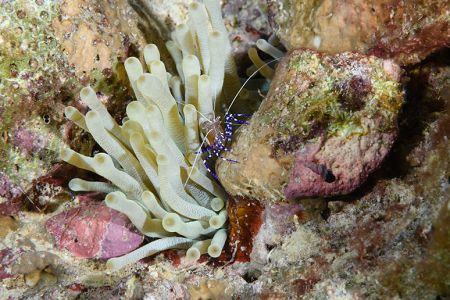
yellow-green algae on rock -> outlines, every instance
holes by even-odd
[[[76,106],[79,98],[73,97],[83,85],[89,84],[102,94],[102,100],[106,101],[114,94],[114,101],[109,101],[110,108],[123,100],[126,89],[122,83],[127,81],[121,58],[127,56],[124,44],[138,48],[144,45],[142,34],[136,24],[140,19],[128,3],[119,0],[106,3],[88,0],[79,0],[67,2],[52,0],[14,1],[3,1],[0,7],[0,119],[0,171],[15,184],[19,184],[25,193],[33,200],[30,189],[35,189],[37,180],[52,173],[58,166],[56,161],[61,144],[68,144],[82,151],[91,151],[92,144],[75,142],[82,135],[76,130],[71,130],[64,121],[64,108],[69,104]]]
[[[351,192],[365,181],[370,173],[378,167],[391,148],[397,133],[397,116],[403,101],[403,95],[400,79],[401,69],[391,61],[352,52],[330,55],[310,50],[298,49],[287,54],[280,63],[268,94],[257,113],[253,116],[249,125],[242,126],[235,135],[232,147],[233,152],[226,153],[225,158],[238,161],[238,164],[220,160],[217,164],[218,175],[227,191],[235,195],[251,196],[274,201],[290,199],[300,196],[329,196]]]

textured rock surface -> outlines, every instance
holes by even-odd
[[[232,194],[276,201],[304,196],[330,196],[349,193],[364,183],[370,173],[377,169],[390,150],[398,132],[397,115],[403,100],[403,95],[399,81],[400,75],[400,68],[390,61],[348,52],[329,56],[323,53],[299,49],[291,52],[285,56],[280,64],[268,95],[257,112],[252,118],[249,125],[242,126],[235,136],[235,140],[232,145],[233,152],[226,152],[223,157],[240,162],[236,163],[222,160],[217,161],[217,173],[227,191]]]
[[[2,280],[6,278],[13,277],[13,275],[11,272],[11,267],[18,258],[19,257],[24,253],[22,252],[18,253],[20,254],[12,253],[12,252],[10,248],[5,248],[1,250],[0,251],[0,280]]]
[[[123,255],[137,248],[143,242],[143,237],[126,216],[99,203],[91,202],[79,206],[57,215],[49,219],[46,223],[47,230],[53,234],[58,242],[60,250],[67,248],[71,254],[81,258],[102,258],[106,259]]]
[[[302,199],[286,206],[268,205],[259,217],[260,208],[254,213],[254,199],[236,202],[238,210],[236,215],[241,225],[263,222],[252,242],[253,248],[249,262],[217,262],[204,260],[194,264],[184,259],[185,251],[164,252],[116,273],[107,272],[104,261],[97,259],[81,259],[70,254],[67,249],[60,250],[53,237],[45,228],[45,223],[49,218],[81,205],[85,196],[69,195],[66,178],[79,177],[71,170],[51,166],[55,158],[45,148],[33,155],[19,156],[22,150],[12,148],[12,134],[2,134],[10,123],[9,104],[25,120],[41,120],[40,108],[60,109],[65,107],[76,90],[62,90],[61,96],[48,103],[43,95],[35,101],[19,98],[0,106],[0,114],[2,130],[0,153],[2,173],[0,178],[0,211],[2,217],[13,213],[20,226],[14,230],[7,230],[5,238],[0,239],[0,299],[11,299],[229,299],[446,299],[449,295],[450,237],[449,214],[450,134],[450,52],[441,52],[436,56],[429,57],[426,64],[407,67],[406,101],[398,123],[400,129],[397,140],[382,167],[370,175],[364,187],[346,196]],[[139,24],[145,28],[185,17],[187,5],[163,0],[151,1],[152,9],[138,3],[147,21]],[[56,136],[56,148],[65,143],[82,148],[85,154],[91,153],[94,144],[65,120],[57,121],[53,120],[51,125],[61,129],[61,134]],[[13,269],[31,260],[19,259],[25,252],[40,267],[45,266],[48,253],[58,256],[57,264],[61,269],[55,271],[52,267],[29,274],[14,274]],[[26,185],[21,186],[32,201],[52,204],[40,213],[23,194],[16,180],[26,178],[30,183],[41,174],[44,182],[37,180],[30,193]],[[109,103],[109,110],[122,119],[123,106],[114,104],[122,98],[105,97],[101,100]],[[37,85],[45,81],[50,85],[55,83],[52,76],[49,80],[30,80],[30,84],[36,84],[32,91],[38,91],[49,85]],[[25,127],[45,137],[42,130],[50,127],[33,123]],[[93,5],[81,5],[84,10],[96,13],[106,2],[98,2]],[[10,74],[0,69],[1,84],[12,85]],[[55,182],[55,192],[61,185],[63,193],[46,193],[49,182]],[[103,87],[114,84],[97,79],[90,82]],[[35,56],[50,61],[53,55]],[[44,66],[55,68],[62,65],[49,63]],[[36,278],[40,280],[35,287],[29,286]],[[429,4],[427,11],[432,12],[437,7]],[[41,262],[37,258],[38,254],[46,254]],[[244,208],[245,204],[253,212],[249,215]],[[47,33],[52,33],[51,28],[43,26]],[[16,0],[5,4],[24,3]],[[134,49],[133,37],[129,49]],[[381,11],[389,16],[389,9]],[[15,78],[22,87],[22,79]],[[26,3],[43,3],[39,0]],[[246,248],[242,247],[240,251],[245,254]],[[132,13],[128,18],[137,19]],[[17,163],[9,164],[10,158]],[[37,78],[48,73],[41,72]],[[0,47],[9,45],[6,41]]]
[[[8,216],[6,217],[0,217],[0,239],[1,239],[5,238],[8,233],[16,231],[19,227],[20,226],[20,222],[17,221],[14,217]]]
[[[55,277],[56,273],[60,272],[61,267],[58,263],[58,256],[54,254],[47,252],[34,251],[30,252],[23,253],[14,265],[12,271],[14,275],[23,275],[25,279],[25,283],[32,288],[40,284],[41,287],[46,286],[51,286],[57,284],[57,278]]]
[[[446,0],[406,1],[389,0],[365,1],[356,0],[346,1],[305,1],[299,0],[285,1],[275,0],[268,1],[269,11],[269,17],[272,26],[287,48],[290,50],[302,47],[333,53],[356,50],[364,53],[368,51],[385,58],[389,57],[401,63],[410,63],[419,61],[436,48],[444,47],[448,44],[450,35],[449,6],[450,2]]]
[[[265,6],[265,0],[238,0],[236,1],[225,1],[222,8],[223,15],[227,29],[229,33],[229,37],[233,50],[233,55],[235,60],[238,73],[240,77],[246,77],[245,71],[252,64],[247,54],[248,50],[255,45],[256,41],[261,38],[265,38],[273,33],[265,17],[261,15],[260,8]]]

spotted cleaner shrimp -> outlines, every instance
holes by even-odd
[[[226,143],[231,140],[232,132],[232,122],[235,121],[244,124],[248,124],[247,122],[239,120],[235,117],[248,116],[252,116],[249,114],[225,114],[225,122],[226,126],[224,131],[221,125],[220,115],[214,121],[210,121],[205,118],[201,117],[199,120],[200,124],[200,129],[204,135],[208,146],[197,152],[198,153],[203,153],[210,150],[211,151],[207,157],[203,161],[208,171],[218,180],[220,179],[211,171],[212,166],[206,162],[215,155],[219,158],[231,162],[238,163],[237,161],[224,158],[220,155],[220,151],[224,150],[227,151],[233,151],[225,147]]]
[[[233,150],[227,148],[226,144],[231,141],[233,126],[233,122],[237,122],[241,124],[250,124],[237,118],[239,117],[249,117],[253,115],[249,114],[230,114],[229,111],[234,102],[249,80],[259,72],[263,68],[269,64],[280,60],[278,59],[274,59],[260,67],[249,76],[240,89],[230,104],[224,116],[225,129],[224,130],[221,124],[221,117],[219,116],[209,121],[203,114],[199,119],[199,124],[200,130],[204,136],[201,147],[195,154],[197,154],[193,164],[195,164],[201,154],[210,151],[207,157],[202,160],[208,172],[219,181],[221,181],[212,170],[214,166],[206,162],[215,156],[223,160],[235,163],[238,163],[238,161],[233,160],[222,157],[220,154],[221,150],[232,152]],[[206,147],[202,145],[206,143]]]

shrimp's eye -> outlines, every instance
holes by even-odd
[[[206,122],[202,123],[201,123],[199,127],[200,127],[200,131],[205,135],[206,135],[208,131],[207,127],[208,123]]]

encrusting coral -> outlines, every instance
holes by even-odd
[[[111,183],[86,181],[75,178],[68,184],[73,191],[98,191],[108,193],[105,199],[106,205],[127,215],[131,221],[144,235],[157,239],[121,257],[108,259],[107,266],[110,271],[115,271],[132,262],[166,249],[188,249],[187,257],[194,262],[202,254],[207,252],[213,257],[219,256],[225,243],[227,235],[224,225],[228,217],[224,204],[228,197],[227,193],[213,181],[197,152],[202,144],[198,123],[198,115],[210,120],[220,113],[221,108],[229,105],[240,89],[240,85],[220,11],[219,0],[204,1],[206,7],[196,2],[191,3],[188,10],[192,20],[186,24],[178,25],[172,36],[173,40],[166,44],[176,64],[179,76],[173,76],[166,72],[165,65],[161,62],[159,50],[153,43],[144,48],[144,58],[150,73],[144,73],[140,61],[132,56],[125,61],[125,67],[137,100],[127,105],[127,116],[119,126],[97,97],[93,89],[86,87],[81,90],[80,97],[92,109],[84,117],[75,107],[67,107],[65,111],[67,117],[92,135],[106,153],[96,154],[93,158],[84,156],[66,148],[61,149],[61,159],[78,167],[92,171],[108,179]],[[235,109],[241,112],[250,110],[248,101],[236,101]],[[208,21],[214,30],[208,34]]]

